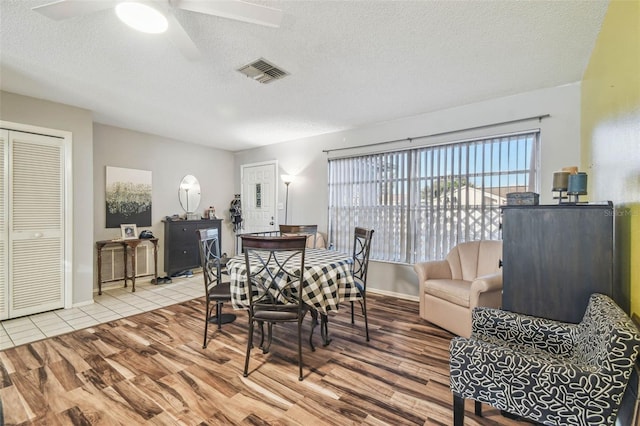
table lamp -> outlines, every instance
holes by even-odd
[[[579,173],[569,175],[568,181],[568,185],[567,194],[572,197],[573,202],[578,203],[579,201],[579,195],[587,195],[587,174],[584,172],[577,172]]]

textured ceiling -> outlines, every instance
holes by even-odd
[[[581,81],[607,8],[605,1],[254,1],[284,10],[285,16],[281,28],[272,28],[176,9],[175,14],[204,56],[195,62],[185,59],[165,35],[140,34],[120,23],[112,9],[56,22],[30,10],[48,0],[0,0],[0,86],[3,90],[59,102],[91,110],[97,122],[234,151],[346,129],[546,87]],[[284,79],[261,85],[234,70],[261,56],[292,74]]]

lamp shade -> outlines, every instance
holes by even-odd
[[[294,176],[292,175],[283,175],[285,174],[281,175],[281,178],[284,183],[288,185],[289,184],[294,181]]]
[[[566,191],[568,188],[569,172],[563,171],[558,172],[554,172],[553,177],[553,186],[552,191]]]
[[[568,189],[567,193],[573,195],[587,195],[587,174],[583,172],[580,172],[576,174],[569,175],[568,182]]]

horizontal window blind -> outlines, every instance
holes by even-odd
[[[329,191],[329,239],[337,250],[350,252],[354,227],[359,226],[375,230],[371,254],[372,259],[404,263],[443,258],[451,248],[460,242],[481,239],[499,239],[500,206],[505,204],[508,192],[536,191],[538,169],[539,131],[424,147],[406,150],[332,159],[328,161]]]

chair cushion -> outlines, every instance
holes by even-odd
[[[220,301],[230,301],[231,299],[230,286],[230,282],[222,282],[211,288],[210,287],[208,296],[209,300]]]
[[[264,321],[268,322],[275,321],[294,321],[298,319],[298,315],[297,310],[260,310],[254,311],[254,320],[259,321]]]
[[[483,335],[474,335],[474,337],[477,341],[495,348],[505,349],[507,348],[511,350],[515,353],[534,357],[542,362],[553,363],[553,362],[562,361],[569,363],[573,360],[571,353],[558,353],[550,352],[547,348],[542,345],[536,345],[532,343],[528,344],[521,343],[514,341],[506,341],[499,337]]]
[[[444,279],[434,279],[425,281],[424,286],[425,293],[463,307],[469,307],[470,303],[470,294],[471,284],[469,281]]]

